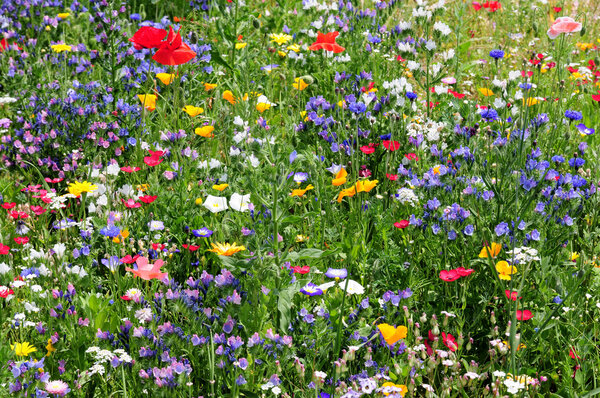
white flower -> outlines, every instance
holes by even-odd
[[[282,391],[281,390],[278,386],[276,386],[272,388],[271,391],[274,395],[278,396]]]
[[[112,175],[115,176],[119,174],[120,170],[118,163],[112,163],[107,167],[106,171],[108,175]]]
[[[63,257],[66,250],[66,245],[63,243],[58,243],[54,245],[52,249],[59,258]]]
[[[10,271],[10,267],[5,263],[4,262],[0,263],[0,275],[3,275],[9,272]]]
[[[215,159],[211,159],[209,163],[210,170],[221,166],[222,164],[219,160]]]
[[[213,213],[217,213],[228,209],[227,201],[227,197],[221,197],[209,195],[204,202],[203,206]]]
[[[319,371],[315,371],[314,373],[314,377],[318,379],[323,380],[327,377],[327,374],[325,372]]]
[[[420,68],[420,64],[416,62],[411,60],[412,61],[408,61],[407,66],[407,68],[411,71],[412,71],[416,70]]]
[[[444,366],[450,366],[454,365],[454,362],[451,360],[443,360],[442,363]]]
[[[506,375],[506,373],[502,371],[497,370],[492,373],[494,375],[492,376],[499,377],[505,377]]]
[[[252,167],[256,168],[259,166],[260,162],[258,158],[253,154],[249,154],[251,155],[247,158],[250,163],[252,166]]]
[[[466,372],[464,376],[469,378],[472,379],[477,379],[481,376],[480,375],[474,372]]]
[[[511,379],[505,379],[503,383],[507,388],[507,392],[511,394],[515,394],[519,393],[520,390],[526,388],[523,384],[518,382]]]
[[[452,32],[448,25],[440,21],[438,21],[434,24],[433,29],[439,31],[443,36],[447,36]]]
[[[136,311],[135,314],[136,319],[137,319],[142,323],[149,322],[151,321],[153,317],[152,310],[149,308],[143,308]]]
[[[336,285],[336,282],[334,281],[330,282],[328,282],[318,286],[318,289],[322,290],[324,292],[328,289]]]
[[[343,290],[346,286],[347,282],[347,290],[346,290],[348,294],[359,294],[359,295],[364,293],[364,287],[359,283],[353,280],[350,279],[346,282],[344,281],[339,283],[339,287]]]
[[[231,197],[229,202],[229,206],[233,209],[238,211],[243,212],[249,209],[248,203],[249,205],[250,201],[250,194],[245,195],[237,194],[239,193],[234,193]]]

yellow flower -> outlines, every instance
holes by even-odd
[[[214,136],[213,131],[214,130],[214,126],[210,125],[206,125],[206,126],[196,128],[195,130],[195,134],[207,138],[213,137]]]
[[[68,51],[70,52],[72,48],[73,47],[65,44],[54,44],[56,45],[51,45],[52,50],[57,53],[60,53],[64,51]]]
[[[200,205],[204,202],[203,201],[201,197],[199,197],[195,200],[195,204],[199,206]]]
[[[61,19],[67,19],[70,15],[70,13],[60,13],[56,15],[58,16],[57,17]]]
[[[478,88],[478,90],[482,95],[487,97],[489,96],[493,96],[494,94],[490,89],[484,88]]]
[[[479,258],[488,258],[488,255],[494,258],[499,254],[502,249],[502,245],[494,242],[492,242],[491,246],[486,246],[481,250],[479,254]]]
[[[382,385],[382,389],[384,389],[384,391],[388,390],[391,392],[383,392],[384,396],[388,396],[393,393],[396,394],[400,394],[401,398],[402,396],[403,398],[408,391],[407,387],[404,385],[399,385],[392,382],[387,382]]]
[[[219,255],[226,256],[230,256],[236,253],[247,249],[243,246],[237,246],[235,242],[233,244],[225,243],[211,243],[213,249],[208,251],[216,253]]]
[[[503,280],[511,280],[511,275],[515,274],[517,272],[517,268],[515,266],[511,266],[505,261],[500,261],[496,264],[495,268],[499,274],[499,278]]]
[[[338,172],[335,177],[332,181],[332,185],[334,186],[338,186],[342,185],[346,183],[347,179],[346,180],[347,173],[344,168],[341,168]]]
[[[296,236],[296,242],[299,243],[304,242],[309,240],[309,237],[300,234]]]
[[[353,185],[352,187],[342,190],[339,194],[337,200],[338,204],[339,202],[340,204],[344,197],[348,196],[349,197],[353,197],[356,193],[356,187]]]
[[[305,82],[302,78],[296,78],[294,79],[295,83],[293,83],[293,85],[294,88],[299,90],[300,91],[304,90],[309,84]]]
[[[574,262],[578,261],[577,260],[580,256],[580,254],[576,252],[572,252],[570,257],[570,261]]]
[[[372,190],[377,184],[379,180],[362,180],[356,182],[356,191],[359,192],[368,192]]]
[[[19,356],[27,356],[31,353],[37,351],[37,349],[33,346],[28,343],[29,342],[19,343],[15,342],[15,345],[11,344],[11,350],[14,350],[16,355]]]
[[[175,74],[169,73],[158,73],[156,76],[163,84],[168,85],[172,83],[174,78],[175,78]]]
[[[212,188],[219,191],[223,191],[225,189],[229,186],[228,184],[224,183],[225,184],[213,185]]]
[[[385,323],[377,326],[380,332],[386,343],[390,345],[394,345],[398,341],[407,337],[407,329],[405,326],[401,326],[395,327]]]
[[[284,57],[288,54],[287,53],[283,51],[279,50],[281,51],[278,51],[278,55],[283,58]]]
[[[183,111],[187,113],[189,116],[193,117],[197,116],[202,113],[203,113],[204,109],[203,108],[190,105],[188,105],[183,108]]]
[[[69,184],[68,189],[69,193],[78,197],[83,193],[86,193],[94,191],[98,188],[96,185],[94,185],[87,181],[83,181],[85,182],[76,182]]]
[[[534,97],[530,97],[526,99],[528,100],[523,99],[523,105],[532,106],[538,104],[538,99]]]
[[[235,49],[238,50],[245,48],[247,45],[246,41],[241,43],[236,43],[235,45]]]
[[[308,191],[314,189],[314,185],[310,184],[304,189],[296,189],[292,190],[291,194],[289,194],[293,197],[296,196],[301,197]]]
[[[142,185],[138,185],[137,184],[136,189],[142,192],[145,192],[149,187],[149,185],[147,184],[140,184]]]
[[[266,110],[270,109],[272,104],[268,103],[261,102],[256,105],[257,112],[258,110],[261,114],[262,113]]]
[[[279,33],[281,34],[270,34],[269,36],[271,40],[271,42],[275,42],[279,45],[283,45],[293,39],[294,38],[290,35],[283,33]]]
[[[234,97],[232,92],[229,90],[227,90],[223,92],[222,98],[227,101],[231,103],[232,105],[236,103],[235,97]]]
[[[156,107],[156,104],[157,96],[153,94],[146,94],[142,95],[137,96],[146,110],[150,111],[154,111]]]
[[[436,165],[433,169],[434,175],[438,175],[440,174],[440,170],[441,166],[440,165]]]
[[[287,50],[294,51],[295,53],[299,53],[301,50],[300,46],[297,44],[293,44],[291,45],[286,47]]]
[[[56,351],[56,349],[53,345],[52,343],[52,339],[50,338],[49,337],[47,347],[46,345],[47,352],[46,357],[50,356],[52,352]]]
[[[204,87],[207,92],[214,89],[218,86],[217,84],[203,83]]]

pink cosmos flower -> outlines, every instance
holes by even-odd
[[[163,266],[164,262],[162,259],[157,260],[154,264],[150,264],[148,258],[144,257],[139,257],[136,261],[137,266],[136,270],[126,267],[126,270],[141,278],[145,280],[149,280],[156,279],[162,280],[166,276],[169,274],[167,273],[160,272],[160,268]]]
[[[571,33],[578,32],[582,30],[582,24],[576,21],[569,17],[558,17],[551,26],[547,33],[550,39],[554,39],[560,35],[558,34],[565,33]]]

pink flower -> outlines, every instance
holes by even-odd
[[[455,269],[457,270],[456,271],[460,277],[470,276],[469,275],[475,270],[471,269],[466,269],[463,267],[459,267]]]
[[[145,280],[157,279],[161,280],[169,274],[167,273],[160,272],[160,268],[162,267],[164,263],[162,259],[157,260],[154,264],[149,264],[148,258],[144,257],[139,257],[136,261],[137,266],[136,270],[126,267],[126,270],[131,272],[135,275]]]
[[[443,270],[441,271],[440,272],[440,279],[447,282],[452,282],[457,280],[461,277],[457,271],[458,270]]]
[[[569,17],[561,17],[556,19],[550,28],[547,32],[550,39],[555,39],[559,34],[564,33],[572,33],[581,31],[582,27],[582,24],[576,21]]]
[[[529,310],[522,310],[524,311],[518,310],[517,309],[516,318],[521,321],[526,321],[532,318],[533,316],[532,312]]]

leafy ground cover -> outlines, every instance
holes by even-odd
[[[595,1],[461,1],[195,0],[189,1],[3,0],[0,7],[0,155],[3,163],[0,178],[0,382],[3,396],[65,397],[373,397],[592,396],[599,393],[599,274],[598,124],[600,108],[598,6]]]

